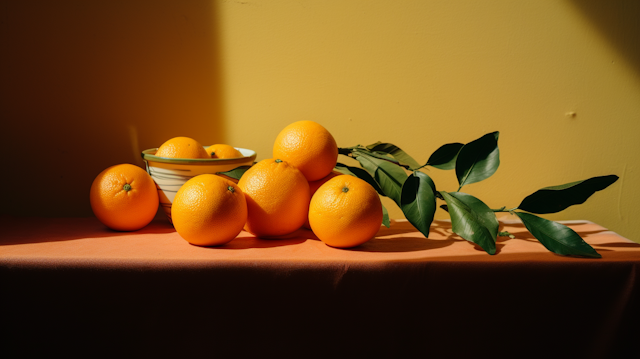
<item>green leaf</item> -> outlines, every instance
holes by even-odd
[[[460,149],[465,145],[461,143],[449,143],[451,144],[446,144],[437,149],[429,158],[426,165],[427,165],[444,170],[450,170],[455,168],[456,162]]]
[[[461,148],[457,158],[455,168],[460,188],[465,185],[475,183],[483,180],[489,177],[495,173],[500,164],[499,155],[498,142],[499,132],[495,132],[484,135],[480,138],[465,145]]]
[[[570,228],[559,223],[548,220],[528,213],[520,212],[515,212],[525,225],[529,232],[545,246],[551,252],[561,255],[570,255],[595,258],[601,258],[601,256],[574,231]]]
[[[479,199],[473,196],[466,193],[458,192],[449,193],[449,194],[465,204],[477,215],[482,225],[486,227],[489,231],[494,241],[497,237],[499,223],[496,217],[495,212]]]
[[[401,165],[400,162],[391,156],[383,152],[378,152],[370,151],[366,149],[361,148],[357,150],[360,154],[364,154],[377,158],[382,159],[397,165]]]
[[[480,200],[470,195],[462,193],[448,193],[444,191],[440,191],[441,195],[445,198],[452,223],[452,230],[461,237],[466,240],[477,244],[487,252],[492,255],[496,253],[496,240],[498,229],[497,220],[493,211]],[[492,219],[487,212],[491,213]]]
[[[350,175],[354,176],[364,180],[370,184],[381,196],[386,196],[380,187],[380,186],[371,175],[365,170],[361,168],[357,167],[348,166],[341,163],[337,163],[334,169],[335,170],[343,174]]]
[[[220,175],[224,175],[234,179],[239,180],[242,176],[251,166],[241,166],[233,169],[229,171],[223,172],[218,172],[215,174]]]
[[[383,219],[382,223],[385,227],[390,228],[390,220],[388,212],[385,206],[383,204],[382,206],[383,215]]]
[[[408,166],[408,167],[413,170],[418,168],[422,166],[409,155],[401,149],[393,144],[377,142],[371,145],[365,147],[373,152],[385,153],[391,155],[395,159],[402,165]]]
[[[428,238],[429,234],[429,230],[436,210],[435,185],[430,177],[422,172],[416,171],[406,179],[402,187],[401,198],[401,208],[408,221],[426,237]]]
[[[365,169],[371,174],[372,174],[375,180],[380,186],[384,194],[392,199],[400,206],[401,194],[402,185],[408,176],[402,168],[387,161],[373,157],[360,152],[356,157],[356,158]]]
[[[540,214],[555,213],[563,210],[573,205],[584,203],[588,198],[596,192],[602,190],[617,181],[618,176],[614,175],[595,177],[586,180],[569,183],[562,185],[543,188],[526,197],[517,208],[528,212]]]

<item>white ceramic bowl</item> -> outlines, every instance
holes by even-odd
[[[147,171],[155,182],[158,192],[160,203],[165,213],[171,222],[171,206],[174,198],[178,190],[185,182],[194,177],[201,174],[217,174],[221,172],[225,172],[241,166],[251,166],[254,162],[256,158],[256,152],[250,149],[236,148],[242,153],[244,157],[237,158],[221,159],[214,158],[210,159],[184,159],[168,158],[155,156],[157,148],[142,150],[142,157],[145,163]]]

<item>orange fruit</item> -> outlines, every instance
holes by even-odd
[[[247,215],[247,207],[243,191],[234,183],[221,177],[211,174],[202,174],[189,179],[177,192],[172,204],[171,215],[174,227],[180,236],[191,244],[202,246],[211,246],[222,245],[231,241],[240,233],[246,221]]]
[[[275,237],[288,234],[302,227],[305,222],[310,199],[308,182],[298,169],[285,161],[278,159],[265,159],[254,165],[243,174],[239,181],[238,185],[244,193],[247,201],[248,215],[244,229],[258,237]]]
[[[148,173],[139,167],[131,164],[120,164],[108,168],[103,171],[94,179],[90,191],[90,201],[93,212],[100,221],[108,227],[115,230],[126,231],[138,230],[150,223],[157,211],[159,203],[156,185]]]
[[[310,182],[321,179],[329,174],[333,169],[337,163],[338,149],[335,139],[324,127],[317,123],[312,121],[298,121],[287,126],[279,133],[275,141],[273,149],[273,157],[281,159],[298,168]]]
[[[332,178],[342,174],[341,173],[336,171],[332,171],[330,174],[319,180],[315,181],[309,182],[310,193],[311,199],[315,193],[320,186],[325,183]],[[308,216],[307,215],[307,219],[304,225],[305,228],[310,229],[311,229],[308,218]]]
[[[317,237],[329,246],[341,248],[348,248],[357,246],[373,238],[380,228],[383,219],[382,206],[378,193],[369,183],[356,177],[348,175],[341,175],[331,179],[321,186],[312,197],[309,208],[309,220],[312,230]]]
[[[206,150],[207,154],[209,154],[211,158],[239,158],[244,157],[240,151],[233,147],[229,145],[225,144],[216,144],[209,146]]]
[[[188,137],[175,137],[163,143],[155,154],[155,156],[170,158],[199,159],[210,158],[202,145],[197,141]]]

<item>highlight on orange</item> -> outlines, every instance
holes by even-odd
[[[310,194],[311,198],[312,198],[314,194],[315,194],[319,187],[331,179],[332,178],[341,175],[341,173],[336,171],[332,171],[330,174],[319,180],[310,182],[309,183]],[[307,215],[307,219],[304,225],[305,228],[310,229],[311,229],[308,218],[308,216]]]
[[[374,237],[380,228],[383,218],[382,205],[378,193],[369,183],[356,177],[347,175],[340,175],[329,180],[318,189],[311,200],[309,208],[309,220],[312,231],[318,238],[329,246],[341,248],[351,248],[362,244]]]
[[[197,141],[188,137],[175,137],[168,140],[161,145],[155,155],[155,156],[169,158],[198,159],[210,158],[202,145]]]
[[[293,232],[302,227],[305,222],[310,199],[309,186],[303,174],[295,167],[287,162],[280,159],[266,159],[259,162],[246,171],[240,179],[238,185],[245,195],[247,203],[248,213],[247,219],[244,229],[256,236],[265,238],[282,236]]]
[[[309,182],[319,180],[328,175],[336,165],[338,156],[338,149],[336,141],[329,131],[321,125],[313,121],[309,121],[305,120],[292,123],[284,128],[278,135],[274,143],[273,152],[273,158],[278,158],[286,161],[300,170]]]
[[[171,215],[174,226],[179,235],[189,243],[201,246],[216,246],[226,244],[235,238],[242,230],[247,218],[247,207],[245,197],[241,189],[233,182],[213,174],[201,174],[190,179],[179,189],[174,199],[171,209]]]
[[[239,158],[244,157],[241,152],[232,146],[225,144],[215,144],[210,146],[206,150],[207,154],[212,158]]]

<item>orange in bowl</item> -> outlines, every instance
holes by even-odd
[[[216,144],[209,146],[206,150],[207,154],[212,158],[236,158],[243,157],[243,154],[235,148],[229,145],[225,144]]]
[[[159,157],[172,158],[195,159],[202,159],[210,157],[199,142],[189,137],[174,137],[161,145],[156,152],[155,155]]]
[[[190,179],[201,174],[217,174],[228,171],[241,166],[252,166],[256,158],[256,152],[252,150],[244,148],[234,148],[243,155],[238,158],[212,158],[207,154],[204,146],[199,147],[205,154],[205,158],[172,158],[157,156],[158,148],[153,148],[142,151],[142,157],[146,165],[146,169],[156,184],[160,205],[171,222],[171,207],[175,196],[179,189]]]

